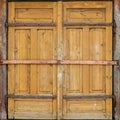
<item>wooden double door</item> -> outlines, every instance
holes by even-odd
[[[97,61],[108,60],[112,60],[112,2],[110,1],[63,1],[46,1],[44,2],[41,1],[37,2],[9,2],[8,5],[8,60],[16,60],[19,64],[14,64],[8,65],[8,118],[13,119],[112,119],[112,65],[93,64],[89,64],[92,60],[94,64],[96,60]],[[83,61],[82,64],[77,64],[77,61]],[[41,64],[37,63],[41,59]],[[20,63],[19,60],[25,60]],[[63,62],[65,64],[60,64]]]

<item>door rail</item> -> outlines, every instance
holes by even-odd
[[[18,27],[25,26],[32,27],[37,26],[35,27],[40,26],[44,26],[42,27],[47,26],[52,27],[56,26],[56,23],[22,23],[18,22],[20,23],[6,23],[5,26],[8,27]]]
[[[29,99],[33,99],[31,98],[36,99],[54,99],[58,98],[54,95],[16,95],[8,94],[7,97],[10,98],[18,98]]]
[[[64,21],[63,26],[113,26],[113,23],[73,23],[69,22],[65,22]]]
[[[59,65],[66,65],[69,64],[67,65],[72,64],[78,65],[76,64],[81,65],[88,65],[86,64],[91,65],[119,65],[119,61],[117,60],[114,61],[110,60],[0,60],[0,65],[5,65],[9,64],[7,65],[14,64],[39,64],[44,65],[45,64],[49,64],[54,65],[52,64]]]
[[[85,95],[81,96],[63,96],[64,99],[109,99],[110,98],[115,99],[115,96],[113,95]]]

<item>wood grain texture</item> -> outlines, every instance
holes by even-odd
[[[9,53],[8,58],[10,60],[46,60],[50,59],[57,60],[57,50],[56,52],[57,46],[57,28],[53,26],[51,27],[47,26],[43,27],[41,26],[29,27],[31,26],[25,27],[20,26],[18,27],[9,27],[9,44],[8,49]],[[49,96],[56,95],[57,91],[56,85],[57,75],[57,69],[56,65],[30,65],[23,64],[25,65],[21,65],[17,64],[19,65],[9,65],[8,79],[8,92],[9,94],[20,95],[38,95]],[[56,2],[34,2],[36,3],[31,2],[26,4],[26,3],[22,2],[18,2],[12,3],[14,2],[10,3],[9,4],[9,16],[10,16],[9,21],[14,23],[17,22],[44,22],[50,23],[52,22],[56,22],[57,7]],[[9,118],[14,119],[12,118],[19,119],[33,119],[31,118],[37,119],[41,118],[42,119],[46,119],[50,118],[52,119],[56,118],[56,99],[49,98],[43,99],[35,99],[37,100],[27,98],[27,99],[22,98],[20,99],[21,98],[14,99],[16,98],[11,98],[7,101],[11,101],[13,105],[9,105],[8,107],[9,111]],[[11,104],[10,102],[8,103]]]
[[[67,61],[85,61],[93,61],[91,60],[106,61],[104,60],[112,61],[112,27],[103,25],[94,25],[94,23],[112,23],[112,2],[108,1],[99,2],[93,1],[94,2],[86,1],[87,2],[79,1],[71,1],[65,2],[61,1],[55,2],[50,2],[10,2],[8,6],[9,12],[8,18],[9,23],[15,23],[19,22],[28,24],[26,23],[43,23],[41,24],[49,23],[44,26],[25,26],[9,26],[8,31],[8,60],[40,60],[44,61],[51,60],[54,62],[58,62],[61,61],[61,63]],[[56,99],[48,98],[36,98],[38,99],[21,97],[17,98],[8,98],[8,117],[12,119],[54,119],[112,119],[112,98],[101,98],[97,99],[95,98],[91,99],[87,98],[80,99],[80,98],[74,96],[85,96],[112,95],[112,65],[92,64],[52,64],[18,64],[12,65],[8,65],[8,94],[14,95],[33,96],[56,96]],[[77,24],[73,26],[69,24],[66,26],[62,25],[67,22]],[[88,24],[80,26],[79,23],[93,23],[93,26]],[[71,99],[64,99],[64,96],[72,96]],[[56,26],[47,26],[47,25],[55,22]]]
[[[112,105],[111,103],[112,99],[100,100],[92,100],[86,99],[82,100],[73,97],[76,96],[85,95],[111,95],[112,93],[112,68],[111,66],[95,65],[66,65],[65,68],[65,79],[63,85],[63,91],[64,89],[63,95],[68,96],[70,95],[74,98],[69,100],[64,100],[63,105],[63,118],[72,119],[95,119],[99,118],[100,119],[112,119]],[[100,26],[88,26],[90,25],[82,26],[77,26],[77,24],[73,26],[68,25],[63,27],[64,43],[64,47],[65,59],[74,60],[112,60],[112,27]],[[108,9],[112,11],[111,7],[111,2],[98,2],[100,3],[94,2],[63,2],[63,16],[64,14],[63,20],[64,22],[73,23],[107,23],[112,22],[112,17],[110,17],[112,14],[111,12],[109,17],[110,18],[106,18],[108,15]]]

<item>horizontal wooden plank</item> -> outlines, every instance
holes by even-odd
[[[64,21],[63,26],[113,26],[113,23],[75,23],[65,22]]]
[[[61,65],[68,64],[78,64],[87,65],[85,64],[94,65],[118,65],[118,61],[117,60],[115,61],[107,60],[107,61],[93,60],[1,60],[0,62],[1,66],[3,63],[3,65],[8,64],[63,64]]]
[[[113,98],[114,100],[115,96],[111,95],[85,95],[87,96],[84,95],[82,96],[63,96],[64,99],[104,99]]]
[[[6,27],[15,27],[28,26],[56,26],[56,24],[54,23],[6,23]]]
[[[33,0],[8,0],[8,2],[33,2]],[[93,1],[114,1],[112,0],[92,0]],[[34,0],[34,2],[39,1],[41,0]],[[43,0],[46,1],[50,1],[48,0]],[[57,0],[53,0],[51,1],[55,1]],[[70,0],[68,1],[72,1],[74,0]],[[83,0],[81,1],[87,1],[85,0]],[[92,1],[91,0],[87,0],[88,1]],[[75,0],[77,1],[79,0]]]
[[[6,97],[11,98],[17,98],[30,99],[34,98],[35,99],[55,99],[57,97],[54,95],[12,95],[10,94]]]

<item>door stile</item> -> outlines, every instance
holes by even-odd
[[[31,65],[30,64],[31,70],[30,76],[31,74],[30,79],[31,79],[30,82],[30,94],[36,94],[37,92],[37,87],[36,89],[37,81],[36,77],[37,75],[37,65]],[[37,59],[37,54],[34,53],[37,51],[37,47],[35,46],[37,46],[37,42],[35,42],[37,39],[37,30],[36,29],[32,29],[31,32],[32,33],[31,36],[31,59]]]
[[[85,60],[89,60],[90,59],[90,55],[89,51],[90,53],[90,48],[89,43],[90,45],[89,41],[90,43],[89,38],[89,28],[90,27],[86,26],[84,27],[83,28],[83,40],[84,38],[83,43],[82,50],[84,53],[82,56],[82,59]],[[90,81],[90,65],[84,65],[82,69],[83,69],[83,74],[82,72],[83,78],[83,87],[82,88],[83,94],[89,94],[89,91],[90,87],[89,89],[90,85],[89,87]],[[85,49],[85,52],[84,51]]]
[[[57,91],[57,107],[58,111],[57,114],[57,118],[58,120],[63,118],[61,117],[63,116],[62,113],[62,106],[63,108],[62,103],[62,89],[63,77],[64,77],[63,73],[64,69],[63,65],[58,65],[57,72],[57,86],[58,90]],[[58,27],[57,25],[58,31],[58,47],[57,52],[58,56],[58,60],[62,60],[63,58],[64,53],[63,52],[63,46],[62,31],[62,1],[58,1]]]

